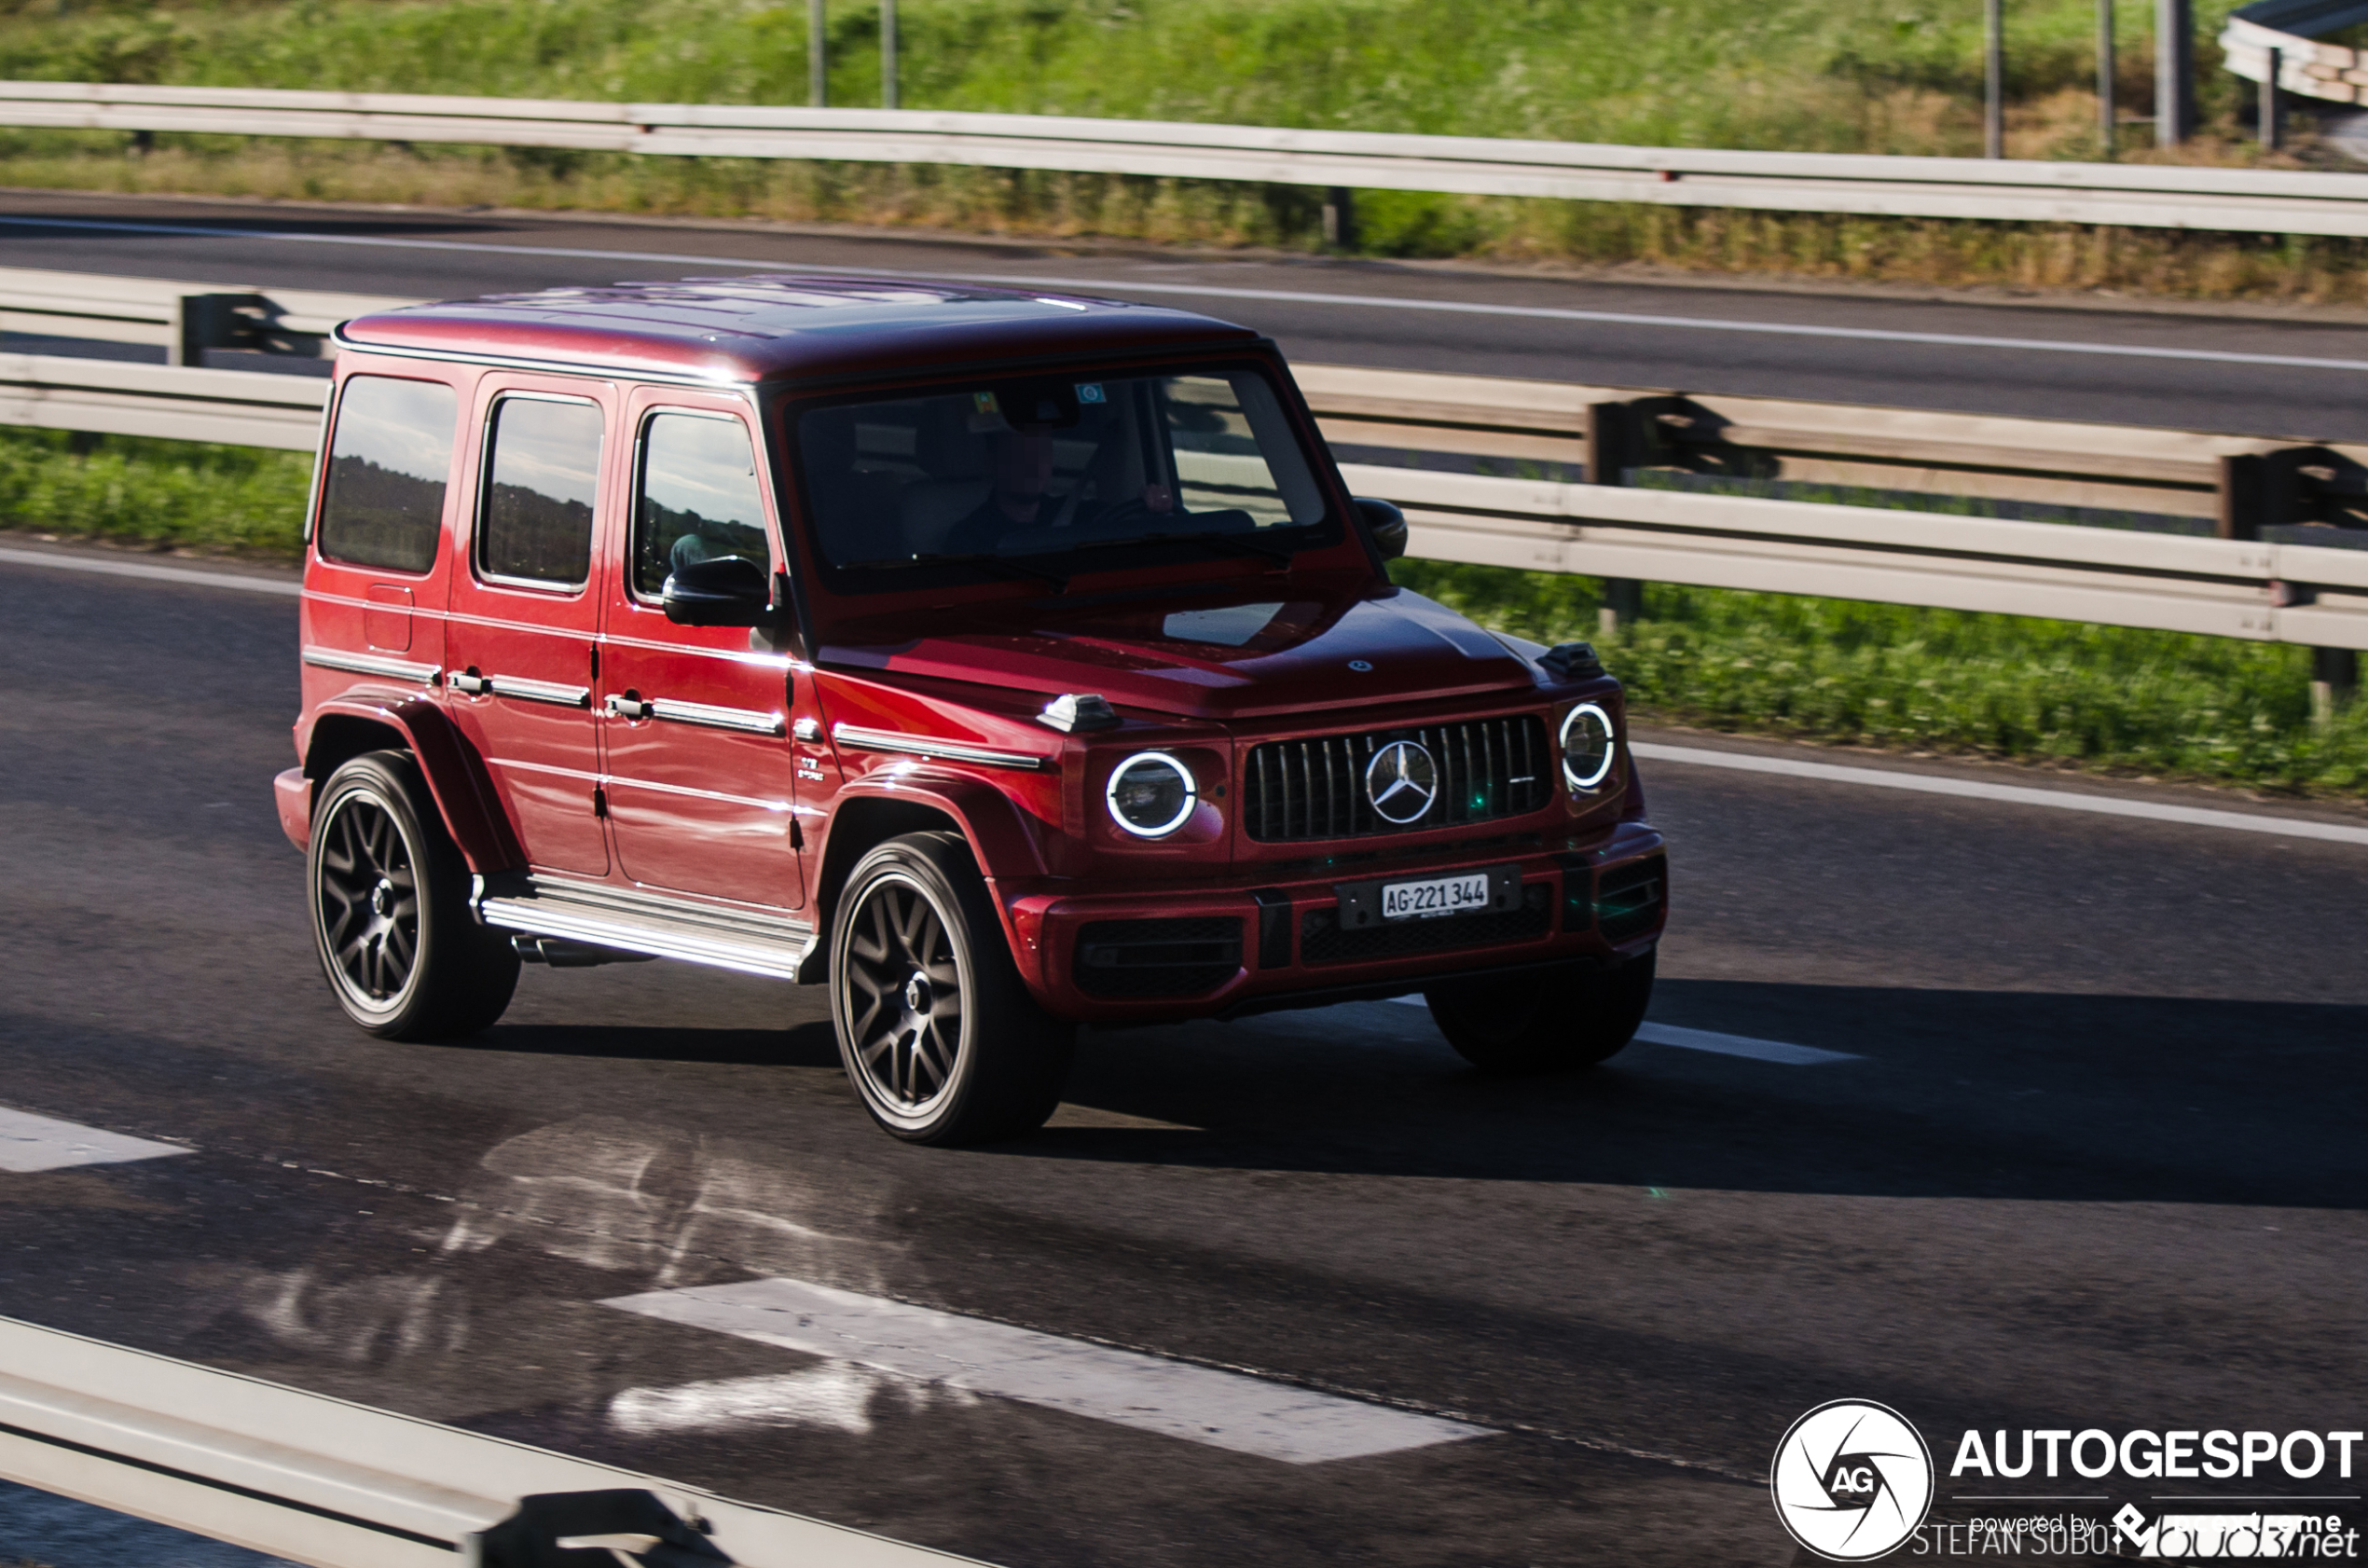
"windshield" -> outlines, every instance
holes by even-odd
[[[799,458],[821,555],[833,568],[891,570],[930,566],[1055,575],[1039,557],[1177,543],[1227,553],[1287,555],[1324,541],[1302,531],[1326,521],[1324,497],[1271,381],[1254,369],[1230,369],[1088,380],[1065,378],[991,382],[920,396],[823,406],[806,411],[796,421]],[[1059,574],[1096,569],[1091,558],[1061,562]]]

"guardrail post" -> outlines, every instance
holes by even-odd
[[[808,58],[810,103],[817,107],[828,106],[827,71],[828,67],[826,31],[826,0],[808,0],[809,42]]]
[[[2281,146],[2283,138],[2283,104],[2279,84],[2282,64],[2282,50],[2273,48],[2266,50],[2266,67],[2259,88],[2257,104],[2258,136],[2264,148],[2276,149]]]
[[[225,295],[191,295],[176,298],[172,335],[167,346],[167,364],[202,366],[205,350],[234,346],[240,324],[234,308],[247,296]]]
[[[2194,134],[2195,123],[2192,0],[2156,0],[2155,76],[2155,122],[2158,144],[2166,147],[2182,144]]]
[[[880,0],[879,34],[882,78],[882,107],[892,110],[900,107],[897,13],[897,0]]]
[[[2269,460],[2259,454],[2223,455],[2219,461],[2217,536],[2223,540],[2258,541],[2263,522],[2284,520],[2271,513],[2271,476]]]
[[[2322,731],[2331,728],[2340,708],[2355,698],[2359,682],[2359,654],[2352,649],[2314,648],[2310,696],[2313,727]]]
[[[1328,249],[1345,252],[1354,250],[1356,243],[1356,219],[1354,191],[1347,187],[1333,186],[1327,191],[1322,213],[1323,241]]]
[[[1644,443],[1638,406],[1627,401],[1589,404],[1586,414],[1586,481],[1592,485],[1624,486],[1627,470],[1642,460]],[[1616,641],[1624,620],[1632,621],[1641,614],[1642,583],[1630,579],[1605,578],[1599,608],[1599,638]]]
[[[2106,162],[2115,159],[2117,140],[2115,73],[2114,0],[2097,0],[2097,27],[2096,56],[2100,157]]]

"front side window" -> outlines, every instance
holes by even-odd
[[[685,564],[736,556],[769,571],[767,542],[752,448],[747,428],[737,419],[660,412],[645,422],[634,521],[633,587],[640,597],[654,598],[662,595],[667,578]]]
[[[444,383],[358,375],[345,382],[330,443],[318,531],[318,547],[322,557],[345,563],[412,572],[427,572],[434,565],[455,444],[458,395]]]
[[[1328,522],[1323,494],[1272,383],[1258,370],[1221,368],[1198,373],[989,383],[930,394],[809,408],[795,422],[800,462],[822,557],[841,571],[1001,561],[1069,555],[1053,569],[1069,573],[1124,565],[1122,551],[1189,543],[1202,555],[1281,554],[1322,542],[1305,532]]]
[[[489,577],[552,586],[579,587],[587,580],[604,420],[597,405],[510,395],[496,404],[490,427],[478,530],[478,571]]]

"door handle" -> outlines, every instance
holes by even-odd
[[[624,695],[612,695],[606,698],[606,709],[613,715],[635,721],[646,720],[654,716],[654,704],[629,694]]]
[[[473,668],[449,673],[447,683],[451,690],[471,695],[482,695],[490,690],[491,681]]]

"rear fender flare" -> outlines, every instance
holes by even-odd
[[[365,694],[353,694],[320,704],[312,712],[298,743],[315,791],[333,768],[326,763],[331,752],[319,744],[324,722],[337,719],[358,721],[393,730],[419,763],[446,826],[473,873],[483,874],[521,866],[525,861],[483,761],[438,705],[425,696],[377,699]]]

